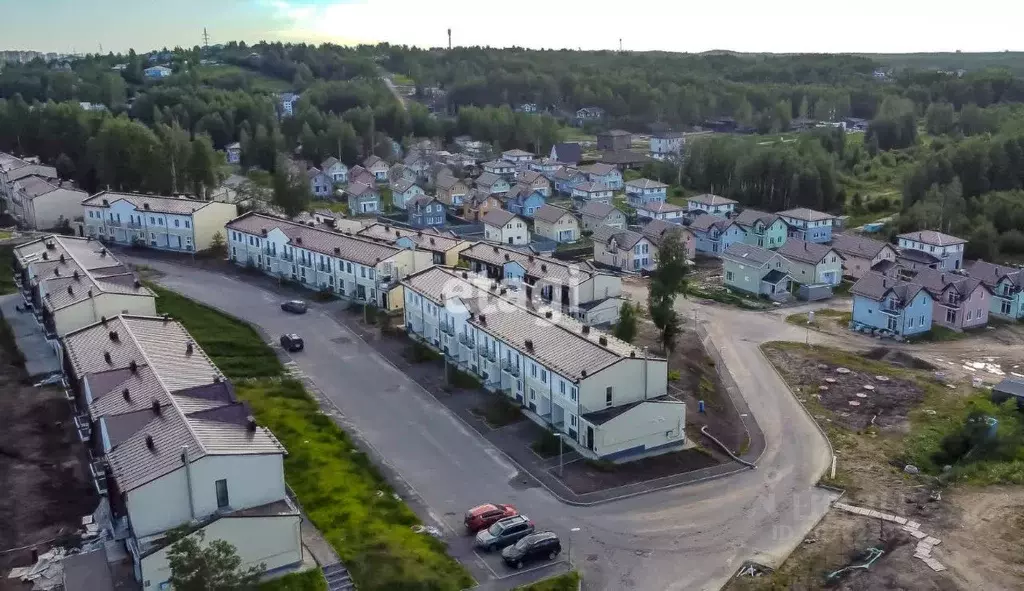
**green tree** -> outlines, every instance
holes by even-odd
[[[244,568],[234,546],[223,540],[214,540],[204,546],[204,533],[201,531],[182,538],[171,546],[167,554],[171,575],[169,581],[172,588],[176,591],[244,591],[255,590],[265,571],[265,564]]]
[[[621,307],[619,319],[615,326],[613,334],[616,337],[631,344],[638,334],[638,321],[636,308],[629,302],[624,302]]]
[[[934,135],[945,135],[955,130],[956,120],[954,108],[952,104],[945,102],[931,103],[927,108],[925,114],[925,126],[928,133]]]
[[[222,258],[227,254],[227,247],[224,234],[220,231],[218,231],[211,237],[211,241],[209,249],[210,254]]]
[[[201,135],[192,141],[190,154],[187,164],[187,173],[192,185],[193,194],[201,198],[205,197],[215,186],[217,182],[217,168],[222,159],[214,149],[208,136]]]
[[[55,163],[55,167],[58,177],[63,180],[68,180],[73,179],[76,171],[75,164],[67,154],[61,153],[58,157]]]
[[[306,209],[310,200],[310,188],[309,183],[304,174],[293,164],[288,161],[284,155],[279,155],[272,181],[273,199],[274,204],[281,208],[287,216],[291,217],[300,213]]]

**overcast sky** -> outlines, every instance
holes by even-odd
[[[201,44],[203,26],[209,30],[211,42],[268,40],[348,43],[385,41],[426,47],[446,45],[448,28],[452,28],[454,45],[520,46],[534,48],[615,49],[621,37],[624,49],[694,52],[718,49],[752,52],[850,52],[879,53],[1024,50],[1024,37],[1018,30],[1024,19],[1024,3],[1019,0],[860,0],[856,2],[809,0],[627,0],[516,0],[501,2],[473,0],[176,0],[165,2],[143,0],[0,0],[5,23],[0,48],[67,52],[126,51]]]

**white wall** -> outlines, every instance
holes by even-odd
[[[242,561],[242,568],[263,563],[268,571],[300,562],[302,558],[301,541],[301,517],[297,515],[268,517],[222,518],[203,528],[205,544],[217,539],[226,541],[233,545]],[[170,569],[167,557],[170,547],[166,547],[142,559],[142,572],[143,588],[147,590],[160,590],[160,584],[170,579]]]
[[[156,316],[155,299],[153,295],[138,295],[107,293],[103,293],[58,310],[54,312],[54,324],[58,337],[67,333],[100,321],[103,316],[110,318],[123,313],[151,316]]]
[[[612,387],[612,406],[618,406],[647,398],[653,398],[664,395],[667,391],[667,362],[662,359],[650,359],[646,361],[647,382],[646,395],[644,385],[645,360],[639,352],[637,358],[626,358],[581,380],[580,387],[580,404],[585,408],[585,412],[593,412],[607,408],[606,399],[606,387]]]
[[[192,463],[192,488],[196,517],[201,518],[217,511],[216,480],[227,479],[230,508],[236,510],[260,505],[283,499],[285,495],[282,455],[226,455],[204,457]],[[133,529],[138,538],[159,533],[191,520],[185,471],[180,468],[175,471],[127,493],[127,505]]]
[[[608,455],[642,446],[646,449],[658,447],[673,443],[683,444],[685,440],[685,403],[654,402],[641,404],[595,428],[594,452],[601,456]]]

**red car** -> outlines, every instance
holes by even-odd
[[[494,524],[498,520],[518,515],[518,511],[514,506],[507,504],[484,504],[473,508],[466,512],[464,521],[465,526],[469,533],[474,533],[487,528]]]

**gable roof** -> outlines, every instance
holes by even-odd
[[[710,214],[696,216],[689,226],[691,230],[704,232],[709,231],[712,227],[716,227],[721,231],[723,231],[735,222],[721,216]]]
[[[556,170],[553,176],[557,180],[569,181],[583,174],[579,169],[567,166],[563,166]]]
[[[352,182],[347,186],[346,192],[353,197],[360,197],[370,195],[376,195],[377,193],[376,188],[360,182]]]
[[[688,232],[692,233],[687,227],[662,220],[654,219],[647,223],[641,230],[642,234],[653,244],[660,247],[661,242],[666,233],[673,232],[680,232],[678,233]]]
[[[375,155],[369,155],[363,162],[363,166],[367,169],[369,169],[380,164],[387,164],[381,158]]]
[[[482,167],[499,168],[515,168],[515,165],[513,163],[503,160],[494,160],[483,163]]]
[[[546,184],[548,181],[540,172],[533,170],[527,170],[520,173],[518,178],[518,182],[524,184],[531,184],[539,180],[543,180]]]
[[[434,252],[444,253],[458,245],[463,243],[463,240],[449,233],[436,231],[431,229],[419,230],[410,230],[376,222],[357,232],[358,236],[391,244],[395,244],[399,240],[405,238],[410,240],[420,248]]]
[[[788,259],[811,264],[818,264],[831,252],[836,250],[828,245],[819,243],[809,242],[794,238],[788,238],[776,252]]]
[[[628,250],[633,248],[639,241],[646,238],[643,234],[630,230],[625,230],[602,225],[595,229],[592,238],[595,242],[599,242],[607,244],[613,238],[620,248]]]
[[[608,275],[585,265],[570,263],[542,255],[530,254],[498,244],[479,242],[460,252],[460,256],[497,266],[501,266],[509,262],[515,262],[522,266],[527,274],[537,277],[541,277],[561,282],[566,285],[578,285],[590,279],[596,275]]]
[[[575,189],[587,193],[613,191],[607,183],[591,181],[586,181],[575,186]]]
[[[584,216],[602,219],[602,220],[618,209],[609,204],[596,201],[590,201],[580,209],[580,214]]]
[[[624,184],[629,188],[642,189],[659,189],[666,188],[669,186],[656,180],[641,178],[628,181]]]
[[[779,216],[792,218],[798,220],[811,222],[818,221],[822,221],[831,219],[835,219],[836,216],[807,208],[796,208],[780,212],[779,211]]]
[[[515,214],[503,209],[491,208],[485,215],[481,217],[481,221],[485,224],[501,228],[517,217]]]
[[[631,136],[632,134],[627,131],[619,129],[610,130],[598,133],[597,136],[619,136],[617,137],[626,136]]]
[[[585,174],[590,175],[605,176],[618,170],[612,165],[604,163],[596,163],[588,165],[579,168],[579,171]]]
[[[899,238],[915,241],[930,245],[939,246],[947,246],[967,243],[967,241],[957,237],[932,230],[921,231],[906,233],[898,235]]]
[[[458,183],[462,182],[462,180],[450,175],[444,174],[440,174],[437,178],[435,183],[438,188],[449,190],[455,187]]]
[[[924,287],[918,284],[897,279],[875,272],[868,272],[855,283],[851,289],[851,293],[876,301],[882,301],[891,292],[899,299],[903,305],[912,301],[919,292],[924,291]]]
[[[335,166],[340,164],[344,166],[336,157],[330,156],[321,163],[321,169],[325,171]]]
[[[937,297],[951,285],[960,295],[965,296],[971,293],[980,286],[991,292],[991,288],[983,283],[979,278],[970,277],[959,274],[928,268],[922,268],[915,273],[912,281],[923,286],[928,292]]]
[[[722,254],[723,259],[742,264],[747,264],[752,263],[761,266],[765,265],[778,255],[778,254],[764,248],[744,243],[734,243],[727,248]]]
[[[750,208],[746,208],[732,219],[741,227],[752,227],[759,221],[766,226],[770,226],[778,217],[778,215]]]
[[[554,149],[557,160],[564,163],[572,164],[576,164],[582,159],[582,147],[579,143],[573,142],[564,142],[555,144]]]
[[[402,249],[380,243],[364,238],[329,230],[322,227],[314,227],[253,212],[250,212],[225,224],[227,228],[257,236],[261,236],[264,230],[268,232],[278,228],[287,236],[291,245],[300,248],[361,264],[372,266],[399,253]]]
[[[519,149],[512,149],[510,150],[506,150],[502,152],[502,156],[509,155],[516,157],[529,156],[531,157],[535,155],[531,152],[526,151]]]
[[[1011,285],[1018,287],[1024,287],[1024,273],[1020,268],[1003,265],[998,265],[981,260],[967,262],[965,266],[967,272],[970,277],[977,278],[990,287],[995,287],[1001,280],[1005,278],[1009,281]]]
[[[850,256],[869,259],[873,259],[887,247],[896,252],[896,250],[891,244],[863,236],[859,236],[851,234],[839,233],[841,234],[834,234],[832,240],[832,245],[835,250],[845,257]]]
[[[556,223],[563,217],[567,215],[571,215],[570,211],[564,208],[554,205],[546,204],[538,208],[534,213],[534,219],[537,220],[550,223]]]
[[[483,172],[476,180],[476,185],[484,187],[493,187],[496,183],[506,180],[502,177],[492,172]]]
[[[655,213],[664,213],[685,211],[686,208],[681,207],[677,205],[666,202],[658,201],[653,201],[648,203],[636,206],[636,209]]]
[[[688,198],[688,201],[710,206],[720,205],[737,204],[738,202],[721,196],[707,193],[701,194]]]
[[[103,191],[84,200],[82,206],[103,207],[109,206],[102,203],[105,198],[109,204],[122,200],[129,202],[137,209],[147,211],[177,215],[190,215],[214,202],[180,198],[107,191]]]
[[[415,182],[407,178],[403,177],[403,178],[398,179],[392,183],[392,189],[393,193],[404,193],[409,190],[417,184]]]

